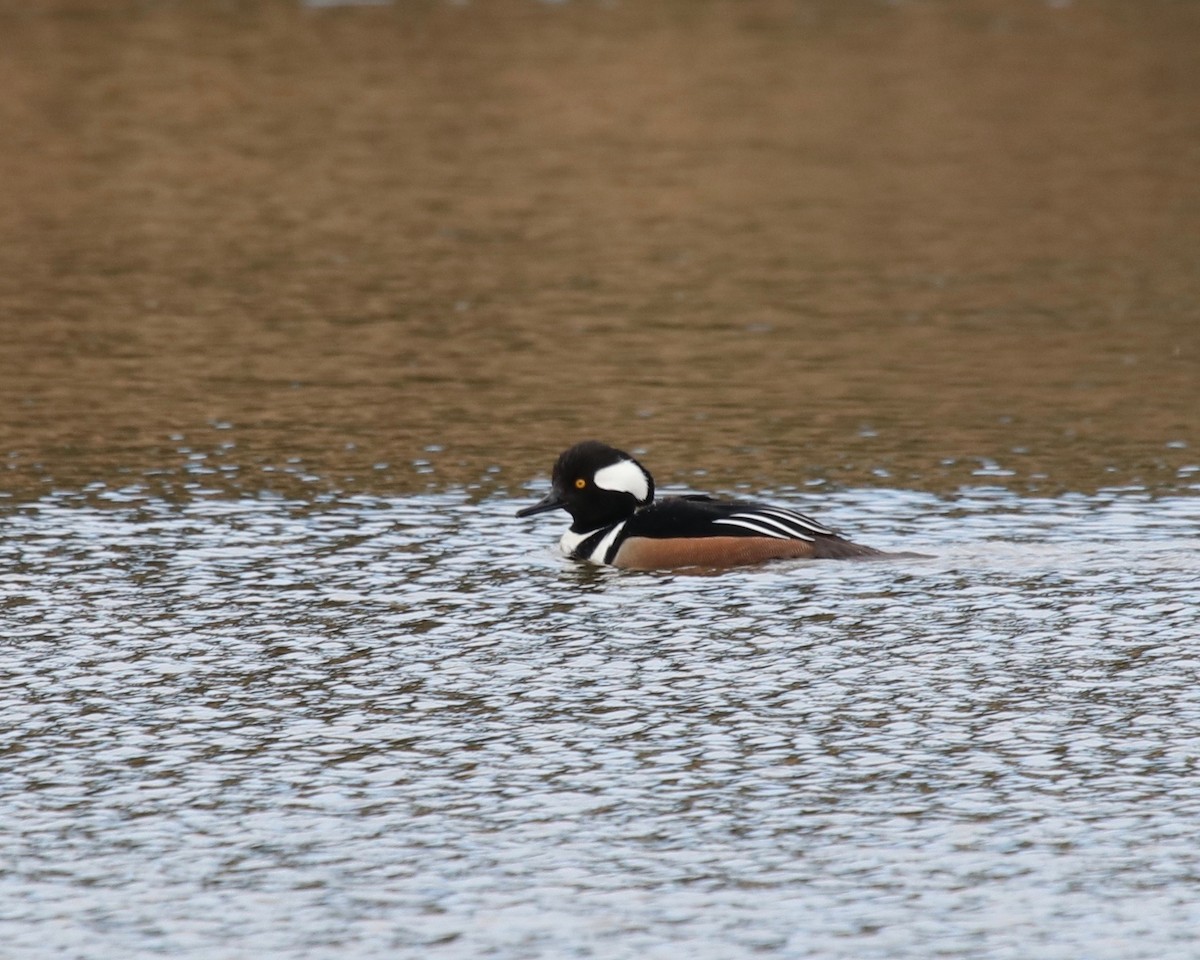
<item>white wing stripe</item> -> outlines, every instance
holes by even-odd
[[[819,525],[806,523],[801,516],[782,511],[762,509],[751,512],[737,513],[728,518],[714,520],[713,524],[722,523],[744,527],[758,533],[782,539],[799,539],[813,542],[816,535],[832,533]]]
[[[745,528],[757,533],[779,539],[790,539],[787,535],[771,529],[746,520],[729,518],[723,518],[712,521],[715,524],[724,524],[738,526]],[[802,539],[812,539],[809,536]]]
[[[806,536],[806,531],[794,523],[784,523],[764,512],[734,514],[733,517],[747,520],[779,529],[788,537]]]
[[[764,508],[758,513],[778,517],[794,523],[801,528],[825,535],[834,535],[832,530],[805,516],[789,511],[772,508]]]

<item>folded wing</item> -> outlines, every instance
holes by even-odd
[[[813,542],[820,538],[836,536],[833,530],[802,514],[770,505],[739,501],[725,501],[703,496],[666,497],[640,513],[638,526],[644,535],[663,537],[708,537],[719,536],[756,537]]]

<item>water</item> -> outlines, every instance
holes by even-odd
[[[1197,619],[1200,602],[1200,177],[1200,4],[807,1],[343,4],[48,0],[0,7],[0,697],[0,954],[6,960],[485,958],[1174,959],[1200,954]],[[790,564],[714,575],[621,573],[576,567],[555,554],[561,518],[516,521],[562,448],[589,436],[632,450],[664,486],[740,492],[790,504],[874,547],[931,553],[923,562]]]
[[[625,573],[574,566],[553,553],[559,523],[515,521],[513,500],[448,493],[399,498],[194,498],[170,503],[135,487],[52,494],[12,512],[1,548],[5,741],[0,763],[5,809],[2,930],[10,957],[732,957],[1194,957],[1199,926],[1200,702],[1196,632],[1200,498],[1115,489],[1090,497],[1024,498],[997,488],[969,488],[950,498],[886,490],[847,491],[797,503],[869,543],[930,551],[926,562],[788,563],[712,576]]]

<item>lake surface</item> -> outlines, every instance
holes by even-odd
[[[584,570],[552,553],[557,524],[517,525],[506,498],[474,502],[461,494],[309,501],[201,497],[181,507],[129,489],[47,497],[13,512],[0,556],[5,601],[5,871],[0,883],[8,956],[501,956],[1194,957],[1200,920],[1195,822],[1200,814],[1200,693],[1195,623],[1200,499],[1121,491],[1035,502],[989,487],[949,499],[877,489],[827,497],[822,514],[880,545],[918,544],[933,560],[871,563],[797,562],[711,577]]]
[[[1192,959],[1200,947],[1200,245],[1200,4],[805,2],[258,4],[50,1],[0,7],[0,928],[5,958],[742,958]],[[665,489],[752,494],[796,508],[870,546],[927,553],[924,561],[788,563],[715,575],[625,573],[579,567],[556,554],[563,515],[520,521],[562,447],[591,435],[636,452]]]

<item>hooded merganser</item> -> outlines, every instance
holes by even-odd
[[[688,567],[731,567],[782,558],[879,558],[896,556],[846,540],[814,520],[793,511],[759,503],[691,495],[654,498],[654,482],[649,472],[631,455],[595,440],[579,442],[561,454],[553,468],[551,492],[536,504],[518,511],[521,518],[560,508],[567,510],[574,521],[561,539],[561,548],[568,557],[603,565],[642,570]]]

